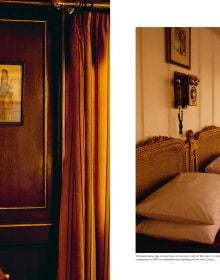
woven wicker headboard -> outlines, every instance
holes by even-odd
[[[183,141],[179,139],[170,138],[166,137],[154,137],[136,147],[136,201],[138,202],[144,198],[147,195],[151,193],[156,189],[169,180],[174,177],[179,173],[188,171],[188,153],[185,145]]]
[[[185,142],[189,144],[189,149],[190,153],[189,157],[190,159],[190,163],[189,165],[190,171],[198,171],[203,172],[206,166],[215,158],[220,155],[220,128],[213,126],[209,126],[198,132],[194,134],[191,130],[186,133],[187,140]]]

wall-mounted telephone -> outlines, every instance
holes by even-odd
[[[174,72],[174,102],[175,108],[185,108],[189,105],[190,106],[196,106],[197,104],[198,93],[197,87],[199,83],[199,80],[197,76],[189,74],[186,74],[178,72]]]
[[[182,134],[183,124],[183,108],[185,108],[189,105],[190,106],[196,106],[197,104],[198,91],[197,88],[199,81],[198,77],[194,75],[181,73],[179,72],[174,72],[174,106],[179,109],[178,115],[179,125],[179,134]]]

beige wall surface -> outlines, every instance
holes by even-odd
[[[167,63],[165,57],[165,29],[158,27],[154,28],[150,27],[142,28],[136,28],[136,139],[137,143],[151,136],[164,135],[179,138],[185,138],[185,132],[190,129],[197,131],[208,125],[213,125],[220,126],[220,35],[220,31],[216,28],[191,28],[191,69],[187,69],[173,64]],[[184,110],[183,131],[182,136],[178,132],[178,110],[173,107],[174,97],[173,78],[174,71],[195,75],[199,77],[200,83],[198,89],[198,106],[189,106]]]

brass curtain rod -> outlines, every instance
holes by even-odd
[[[108,2],[95,2],[95,0],[92,4],[91,2],[87,3],[83,3],[80,1],[67,1],[69,2],[57,0],[53,0],[53,2],[43,2],[37,1],[17,0],[19,1],[13,0],[0,0],[0,4],[13,4],[35,6],[53,6],[57,8],[68,7],[72,8],[73,9],[80,8],[89,9],[100,10],[104,10],[109,11],[110,9],[110,3]]]
[[[110,3],[108,2],[87,2],[83,3],[83,1],[63,1],[63,2],[59,0],[53,0],[53,2],[54,6],[59,8],[60,7],[64,7],[79,8],[92,9],[109,10],[110,8]]]

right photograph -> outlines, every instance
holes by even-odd
[[[208,27],[136,27],[136,214],[136,253],[220,253],[220,112],[219,108],[220,100],[220,28]]]

